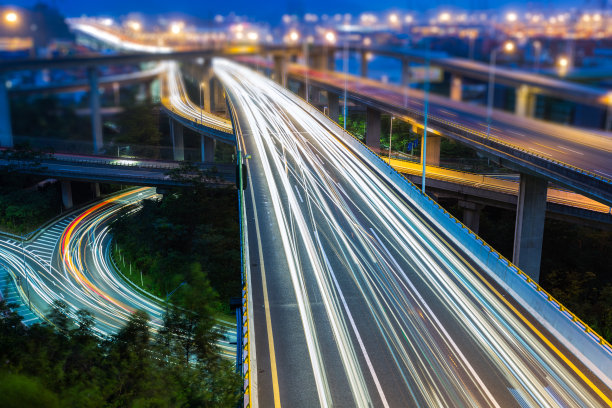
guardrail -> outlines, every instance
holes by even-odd
[[[487,137],[485,133],[478,131],[448,120],[429,114],[428,119],[429,123],[428,128],[444,130],[463,138],[488,147],[523,161],[530,161],[533,165],[538,166],[547,170],[559,172],[560,176],[567,177],[570,175],[562,170],[567,170],[588,177],[580,180],[589,186],[597,187],[596,182],[603,182],[607,186],[612,187],[612,180],[590,171],[582,169],[557,159],[548,158],[533,151],[519,146],[496,137],[492,136]],[[414,109],[399,107],[387,102],[380,100],[374,99],[375,103],[385,105],[404,117],[420,126],[423,121],[424,117],[423,113]],[[372,99],[367,98],[350,90],[349,90],[350,97],[367,105],[372,105]],[[340,89],[331,82],[318,82],[326,88]],[[311,82],[317,82],[317,78],[312,78]],[[595,182],[589,182],[590,179]]]
[[[560,302],[547,292],[525,273],[495,250],[477,235],[416,186],[407,178],[392,167],[356,137],[345,130],[337,123],[306,101],[298,97],[304,109],[321,122],[326,121],[328,128],[337,128],[346,146],[361,154],[375,170],[392,181],[405,195],[436,222],[440,229],[446,232],[447,237],[454,241],[467,252],[472,254],[478,259],[492,272],[491,276],[518,299],[523,299],[522,306],[535,316],[541,316],[541,323],[567,347],[571,349],[591,370],[607,384],[612,383],[612,345]],[[283,87],[283,91],[295,97],[293,93]]]
[[[241,267],[242,295],[242,351],[240,356],[237,356],[240,360],[242,370],[244,395],[243,400],[243,408],[257,407],[258,403],[255,389],[257,385],[253,385],[253,377],[255,374],[254,340],[251,342],[253,332],[252,328],[253,320],[253,312],[251,308],[252,302],[252,295],[249,291],[251,277],[248,246],[248,238],[246,218],[246,210],[244,204],[244,196],[242,182],[242,174],[240,174],[238,187],[240,236],[241,248]],[[235,114],[235,109],[230,99],[226,98],[232,124],[238,147],[238,139],[237,134],[242,133]],[[237,150],[237,164],[239,169],[242,170],[243,158],[240,150]]]

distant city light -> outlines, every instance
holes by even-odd
[[[372,43],[372,42],[371,38],[367,37],[366,36],[363,40],[363,45],[367,47],[371,45]]]
[[[569,64],[569,60],[567,57],[563,56],[558,59],[558,64],[560,68],[567,68]]]
[[[110,18],[106,18],[101,20],[101,24],[105,26],[112,26],[113,24],[113,20]]]
[[[127,24],[127,26],[131,29],[135,31],[140,31],[142,27],[141,23],[136,21],[128,21]]]
[[[515,44],[513,42],[509,41],[504,44],[504,50],[507,52],[513,52],[515,48]]]
[[[404,22],[407,24],[409,24],[413,22],[413,16],[411,15],[406,15],[404,18]]]
[[[399,24],[399,16],[395,13],[393,13],[389,15],[389,22],[391,25],[395,25]]]
[[[328,31],[325,35],[325,40],[330,43],[332,44],[336,42],[336,36],[334,32],[332,31]]]
[[[182,22],[173,22],[170,27],[170,31],[174,34],[179,34],[182,30],[184,26],[184,23]]]
[[[517,14],[514,12],[510,12],[506,14],[506,20],[510,22],[516,22],[518,18]]]
[[[289,39],[293,42],[297,42],[299,38],[299,34],[298,32],[294,30],[295,31],[291,31],[289,35]]]
[[[16,23],[18,20],[18,15],[16,12],[10,11],[5,14],[5,20],[10,23]]]
[[[438,19],[439,19],[440,22],[449,22],[451,19],[451,14],[447,12],[444,12],[440,14]]]
[[[256,41],[259,37],[258,33],[253,31],[248,33],[247,34],[247,39],[251,41]]]

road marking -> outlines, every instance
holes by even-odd
[[[278,377],[276,365],[275,351],[274,347],[272,326],[268,294],[263,255],[257,211],[252,183],[249,183],[251,192],[251,199],[253,207],[253,211],[255,220],[255,227],[258,244],[258,252],[260,263],[260,267],[264,300],[264,307],[266,319],[266,325],[270,358],[271,371],[273,391],[274,405],[276,407],[281,407],[279,390]]]
[[[450,242],[433,228],[431,221],[424,219],[419,212],[413,209],[410,205],[410,200],[403,193],[399,194],[393,191],[393,194],[405,203],[406,208],[412,212],[438,239],[462,261],[464,265],[474,273],[483,283],[493,293],[539,338],[573,371],[609,406],[612,407],[612,400],[609,398],[577,367],[558,349],[544,335],[498,291],[492,285],[486,278],[473,267],[471,263],[466,260]],[[373,172],[379,180],[389,183],[393,187],[397,188],[402,191],[400,187],[393,181],[374,170]],[[331,134],[354,155],[353,156],[368,166],[368,164],[355,153],[351,147],[350,147],[334,133]]]
[[[560,145],[557,145],[557,147],[558,147],[565,150],[581,155],[584,155],[584,153],[568,148]]]
[[[541,144],[536,142],[532,142],[535,144],[544,148],[552,150],[563,154],[567,154],[566,152],[556,149],[548,145]],[[535,150],[534,148],[533,150]]]
[[[598,170],[594,170],[594,171],[603,175],[609,178],[612,178],[612,175],[606,173]]]

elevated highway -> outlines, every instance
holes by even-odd
[[[251,404],[262,406],[499,406],[603,406],[610,405],[612,350],[600,337],[594,339],[545,296],[537,285],[469,232],[371,152],[326,117],[283,88],[241,66],[220,60],[214,65],[230,99],[240,150],[252,158],[247,160],[249,180],[245,193],[246,263],[249,286],[249,350],[256,362],[249,372]]]

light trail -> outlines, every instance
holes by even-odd
[[[501,407],[524,405],[544,407],[565,406],[590,407],[610,405],[610,388],[569,361],[576,358],[542,338],[542,333],[480,276],[488,273],[479,265],[461,256],[452,237],[445,236],[428,216],[420,211],[385,175],[374,170],[363,153],[347,148],[341,130],[286,90],[246,68],[224,60],[214,60],[214,68],[234,106],[242,134],[240,149],[253,157],[248,162],[251,190],[246,194],[247,216],[256,203],[262,232],[268,289],[275,295],[269,306],[283,404],[288,406],[339,405],[372,406],[478,406]],[[294,395],[287,377],[297,377],[302,387],[313,392]],[[309,362],[309,368],[302,366],[298,372],[291,363],[295,358]],[[279,354],[277,350],[291,350],[297,357]],[[257,344],[257,351],[267,350],[266,343]],[[260,295],[254,294],[255,307]]]
[[[151,329],[155,332],[162,328],[166,305],[164,300],[145,295],[126,283],[124,279],[117,274],[117,268],[111,258],[111,249],[112,237],[109,230],[109,224],[118,216],[131,207],[131,212],[138,211],[140,201],[156,196],[153,188],[140,188],[113,196],[90,207],[77,216],[65,229],[57,239],[55,255],[60,255],[50,263],[41,259],[30,250],[25,250],[26,270],[24,266],[20,244],[0,240],[0,260],[17,276],[21,276],[19,288],[22,299],[27,304],[27,282],[34,312],[44,320],[54,300],[65,301],[69,307],[68,314],[71,319],[76,320],[76,312],[80,309],[86,309],[94,315],[94,331],[101,337],[105,338],[118,332],[125,325],[135,310],[145,310],[149,315]],[[219,322],[217,328],[223,337],[217,344],[222,355],[228,358],[235,358],[235,345],[230,343],[235,328]],[[36,238],[30,245],[36,246]]]

